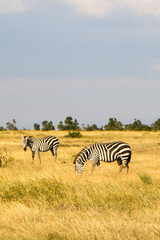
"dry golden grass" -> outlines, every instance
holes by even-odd
[[[61,131],[52,131],[48,132],[34,131],[6,131],[0,133],[0,152],[9,158],[10,156],[14,158],[14,161],[9,163],[4,167],[0,167],[0,239],[24,239],[28,240],[32,239],[49,240],[55,239],[60,240],[78,240],[82,239],[87,240],[122,240],[126,239],[135,240],[152,240],[160,239],[160,161],[159,157],[160,153],[160,132],[99,131],[87,132],[82,132],[83,138],[66,138],[67,132]],[[102,176],[96,168],[92,177],[90,174],[91,163],[88,161],[85,165],[85,173],[80,177],[76,177],[74,169],[73,160],[76,155],[85,145],[96,142],[109,142],[118,140],[124,141],[130,144],[132,151],[132,156],[130,164],[129,175],[123,170],[121,174],[117,174],[118,170],[117,163],[101,163],[103,173]],[[38,157],[36,154],[34,164],[31,164],[31,152],[29,148],[26,152],[23,151],[21,135],[31,135],[35,137],[42,137],[48,135],[53,135],[58,137],[60,141],[57,162],[55,162],[50,152],[41,153],[42,164],[39,163]]]

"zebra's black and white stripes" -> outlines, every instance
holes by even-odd
[[[33,138],[29,136],[24,136],[23,138],[22,136],[23,143],[23,147],[26,152],[27,146],[29,146],[32,152],[32,164],[34,161],[34,156],[36,151],[37,153],[40,161],[41,163],[40,152],[45,152],[49,150],[51,151],[56,161],[57,155],[57,149],[59,145],[59,141],[56,137],[52,136],[48,136],[43,138]]]
[[[127,143],[123,142],[113,142],[109,143],[97,143],[87,146],[81,150],[74,160],[75,168],[76,171],[78,175],[84,172],[84,164],[89,158],[93,162],[91,170],[91,174],[93,174],[93,171],[96,165],[98,166],[99,170],[101,170],[100,165],[100,161],[108,162],[112,162],[117,160],[117,162],[119,166],[119,172],[123,169],[121,168],[126,168],[128,173],[129,166],[128,165],[130,161],[131,157],[131,151],[130,147]]]

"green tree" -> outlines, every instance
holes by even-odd
[[[152,129],[152,127],[147,125],[143,124],[143,130],[146,131],[151,131]]]
[[[78,126],[79,124],[76,118],[74,121],[73,118],[69,116],[67,117],[66,118],[64,122],[65,123],[64,125],[62,121],[60,121],[57,127],[59,130],[80,130],[80,127]]]
[[[7,122],[6,125],[7,129],[10,130],[18,130],[16,126],[16,120],[14,119],[13,119],[11,124],[11,122]]]
[[[156,120],[151,126],[152,129],[155,130],[160,130],[160,118]]]
[[[99,130],[99,129],[96,124],[93,124],[92,127],[93,130]]]
[[[118,122],[116,118],[109,118],[109,120],[108,124],[104,126],[104,129],[107,130],[123,130],[123,126],[121,122],[119,120]]]
[[[143,124],[142,123],[140,120],[134,119],[134,122],[131,124],[129,124],[125,125],[125,130],[130,130],[139,131],[143,131],[141,130],[147,131],[151,130],[151,127],[147,125]]]
[[[84,130],[89,131],[93,131],[92,127],[88,124],[87,123],[87,127],[84,128]]]
[[[84,130],[89,131],[99,130],[99,129],[96,124],[90,125],[88,123],[87,127],[84,128]]]
[[[64,126],[62,121],[60,121],[57,127],[59,130],[64,130]]]
[[[53,123],[54,122],[50,121],[49,122],[45,120],[45,121],[42,122],[42,131],[46,131],[53,130],[55,129],[53,125]]]
[[[132,125],[134,130],[143,130],[143,125],[140,120],[134,119],[134,121]]]
[[[3,126],[0,126],[0,131],[4,131],[5,130]]]
[[[65,121],[64,121],[67,126],[71,126],[73,124],[73,120],[72,117],[68,116],[69,117],[66,117]]]
[[[34,126],[34,130],[40,130],[40,124],[36,123],[32,126]]]

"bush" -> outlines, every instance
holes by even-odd
[[[152,184],[152,180],[150,176],[148,174],[144,173],[145,174],[138,174],[138,176],[139,176],[143,183],[148,184]]]
[[[4,166],[3,167],[9,166],[14,164],[14,158],[10,156],[6,156],[8,155],[7,152],[4,154],[3,155],[0,148],[0,167]]]
[[[82,136],[82,134],[78,131],[71,131],[73,132],[69,131],[68,133],[69,134],[65,136],[67,137],[74,138],[81,138]]]
[[[89,131],[99,130],[99,129],[96,124],[92,124],[94,125],[89,126],[91,125],[86,125],[88,126],[84,128],[84,130]]]

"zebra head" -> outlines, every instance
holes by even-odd
[[[91,145],[84,147],[78,154],[75,158],[73,163],[75,164],[75,170],[77,175],[81,175],[84,171],[84,165],[87,160],[90,159],[91,153],[92,153],[91,150]]]
[[[28,144],[29,136],[24,136],[22,137],[23,147],[24,151],[28,150],[27,149]]]
[[[82,174],[84,172],[84,168],[82,164],[76,163],[75,165],[75,169],[76,173],[78,176]]]
[[[82,174],[84,171],[84,161],[83,163],[81,152],[75,157],[75,158],[73,162],[75,165],[75,171],[78,176]]]

